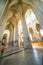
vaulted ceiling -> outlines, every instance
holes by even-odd
[[[15,17],[15,15],[12,14],[15,13],[17,10],[20,13],[21,10],[20,11],[18,6],[19,6],[19,4],[22,5],[22,3],[24,3],[23,6],[22,6],[23,10],[22,10],[23,12],[22,13],[24,13],[27,8],[27,6],[30,6],[31,9],[32,9],[37,19],[41,25],[43,26],[43,0],[0,0],[0,41],[2,39],[2,34],[3,34],[3,32],[5,30],[5,26],[7,29],[9,28],[9,29],[12,28],[14,23],[13,22],[11,23],[10,24],[8,22],[10,18],[12,20],[11,16],[12,17],[12,15]],[[7,26],[7,23],[8,23],[8,25],[10,25],[11,26],[12,25],[12,27]],[[12,13],[11,11],[13,10],[13,11],[16,11]],[[15,23],[15,19],[13,18]],[[25,7],[26,4],[26,7]],[[23,2],[21,3],[21,2]],[[16,8],[16,10],[15,9]],[[18,5],[18,6],[17,5]],[[32,7],[32,8],[31,7]],[[16,15],[17,16],[17,15]],[[7,23],[6,22],[7,22]]]
[[[0,0],[0,25],[2,21],[1,21],[3,17],[3,13],[5,17],[6,14],[5,14],[7,11],[7,9],[16,5],[17,7],[17,3],[21,4],[21,2],[28,4],[29,4],[34,7],[33,10],[37,18],[42,25],[43,25],[43,0]]]

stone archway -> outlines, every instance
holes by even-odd
[[[8,22],[7,26],[6,24],[6,29],[10,31],[9,38],[9,44],[7,45],[12,45],[13,43],[12,44],[13,40],[14,32],[14,27],[12,23],[10,22]]]
[[[3,39],[5,38],[6,42],[7,47],[8,46],[9,40],[10,31],[9,30],[5,30],[3,34],[2,40]]]

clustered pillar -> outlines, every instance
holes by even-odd
[[[26,24],[25,19],[22,19],[22,24],[23,34],[24,46],[26,49],[27,47],[31,48],[31,45],[28,32]]]

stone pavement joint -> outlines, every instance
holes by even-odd
[[[28,47],[26,48],[21,47],[19,48],[13,49],[9,51],[6,52],[5,50],[5,52],[1,58],[4,58],[13,54],[15,54],[27,49],[28,49]],[[5,55],[5,53],[6,53],[6,54]]]

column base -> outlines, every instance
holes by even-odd
[[[32,49],[32,48],[31,44],[27,44],[29,45],[24,45],[24,48],[27,48]]]

